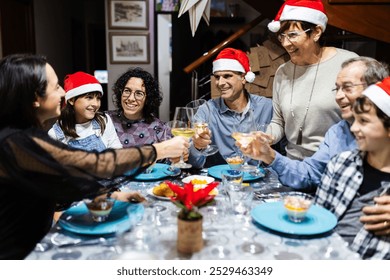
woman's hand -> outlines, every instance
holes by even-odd
[[[364,215],[360,217],[360,221],[364,224],[364,228],[369,231],[376,235],[386,236],[390,236],[390,195],[385,195],[383,196],[373,198],[376,204],[377,205],[371,206],[367,206],[362,209]]]
[[[240,149],[244,155],[256,160],[259,160],[267,164],[268,164],[272,163],[275,157],[275,151],[271,148],[270,143],[272,143],[272,136],[269,135],[262,132],[256,132],[255,139],[248,144],[247,146],[242,146],[237,140],[235,144],[240,148]]]
[[[179,157],[183,154],[188,154],[189,143],[189,139],[181,136],[177,136],[168,140],[158,143],[153,144],[153,145],[156,149],[157,153],[157,160],[167,158],[174,158]]]
[[[183,159],[185,162],[188,161],[189,155],[189,151],[187,148],[187,150],[183,155]],[[171,163],[173,163],[173,164],[178,162],[180,161],[180,157],[176,157],[174,158],[170,158]]]

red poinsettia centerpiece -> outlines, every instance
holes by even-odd
[[[170,188],[176,195],[176,196],[171,197],[171,201],[177,205],[181,210],[178,217],[180,219],[189,221],[194,220],[198,220],[202,218],[201,214],[198,210],[202,207],[207,205],[213,201],[215,195],[211,193],[214,188],[218,186],[219,182],[213,182],[208,184],[203,188],[195,188],[192,183],[186,183],[182,186],[173,183],[169,181],[165,181]]]

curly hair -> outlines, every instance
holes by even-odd
[[[154,79],[152,75],[148,72],[139,67],[134,68],[130,68],[117,79],[112,88],[113,92],[112,99],[114,104],[118,110],[123,111],[121,100],[122,93],[128,81],[132,78],[138,78],[142,79],[145,87],[146,94],[146,98],[144,107],[142,113],[144,118],[147,123],[151,123],[155,118],[157,116],[159,107],[162,101],[163,97],[158,81]]]

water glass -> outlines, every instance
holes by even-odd
[[[247,215],[250,211],[254,193],[253,192],[253,188],[250,186],[234,183],[229,183],[224,186],[227,194],[229,198],[233,214],[236,215]]]
[[[222,170],[221,173],[222,182],[223,186],[231,184],[241,184],[243,181],[243,172],[239,170],[233,169],[225,169],[227,170]]]

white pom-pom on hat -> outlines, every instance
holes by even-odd
[[[279,31],[281,26],[280,21],[274,21],[274,20],[268,24],[268,28],[270,31],[275,33]]]
[[[248,71],[250,72],[247,72],[245,76],[245,80],[249,83],[252,83],[255,79],[255,75],[252,71]]]

